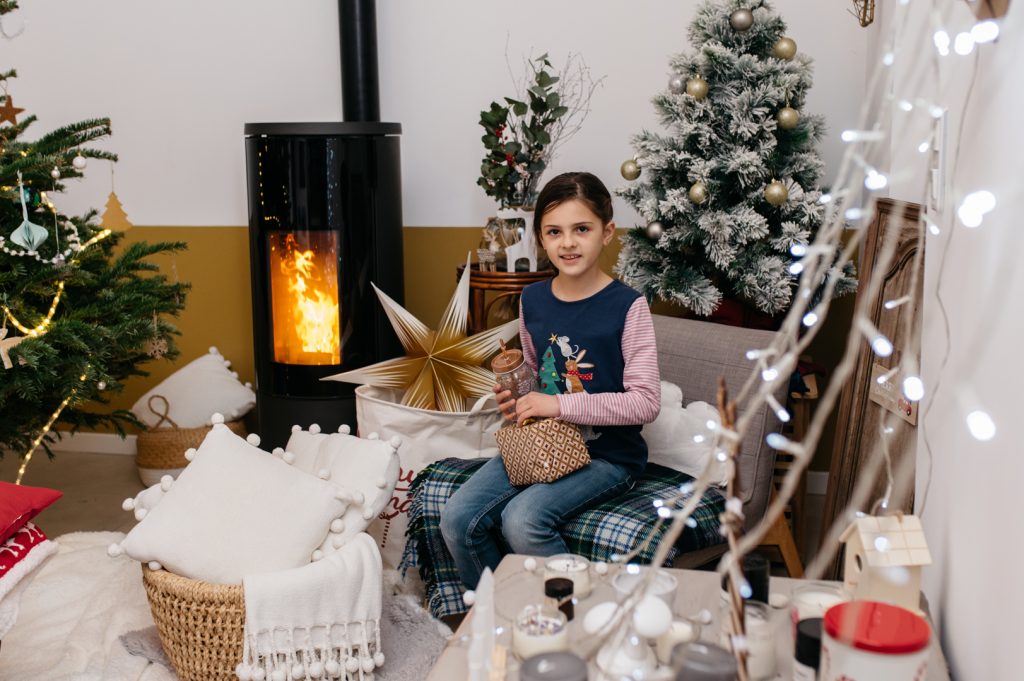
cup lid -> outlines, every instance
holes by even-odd
[[[915,652],[927,646],[931,632],[930,627],[923,617],[901,607],[873,601],[852,601],[832,606],[824,615],[824,630],[831,638],[858,649],[885,654],[905,654]]]
[[[574,585],[571,579],[557,577],[545,580],[544,585],[545,596],[556,598],[563,598],[573,595]]]
[[[491,370],[495,373],[506,373],[518,367],[524,362],[523,351],[514,348],[505,350],[492,359],[491,364]]]

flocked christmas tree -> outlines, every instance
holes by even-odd
[[[83,146],[110,134],[110,119],[94,119],[67,125],[30,141],[25,134],[37,117],[29,115],[20,119],[10,91],[15,71],[0,72],[0,356],[0,457],[7,448],[24,456],[40,445],[46,447],[50,428],[107,425],[122,433],[124,424],[136,422],[130,412],[105,410],[106,396],[122,389],[124,380],[133,375],[145,375],[138,365],[160,355],[175,356],[173,337],[178,331],[162,316],[179,314],[188,285],[169,281],[149,257],[185,248],[181,243],[136,243],[118,250],[121,235],[96,224],[95,210],[77,218],[63,214],[54,201],[68,179],[82,177],[88,158],[116,161],[115,154]],[[0,17],[16,9],[16,2],[0,0]]]
[[[668,134],[643,131],[633,139],[636,157],[623,163],[622,176],[636,182],[618,191],[647,222],[625,236],[617,267],[624,280],[648,296],[678,303],[699,315],[708,316],[726,299],[739,300],[771,316],[788,310],[800,266],[792,266],[816,232],[824,216],[819,183],[823,168],[817,145],[824,131],[823,118],[802,111],[811,82],[811,60],[797,51],[796,43],[785,35],[786,25],[766,1],[710,0],[699,8],[688,32],[697,53],[673,56],[668,90],[653,99]],[[834,268],[829,275],[837,278],[835,293],[841,295],[857,288],[851,267],[844,272]]]

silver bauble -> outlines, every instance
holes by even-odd
[[[60,175],[60,171],[59,171],[58,167],[54,166],[50,173],[51,176],[54,180],[59,179]]]
[[[737,31],[744,32],[752,26],[754,18],[752,12],[748,9],[737,9],[730,15],[730,24],[733,29]]]
[[[783,183],[777,180],[773,180],[766,188],[764,192],[765,199],[773,206],[782,206],[788,199],[788,191]]]
[[[668,85],[669,90],[674,94],[681,94],[686,89],[686,80],[682,75],[676,74],[670,78]]]
[[[80,155],[76,155],[72,160],[72,164],[73,168],[80,171],[86,168],[87,163],[86,158]]]
[[[786,106],[778,111],[776,118],[779,128],[787,130],[793,129],[798,125],[800,117],[799,113],[796,109]]]
[[[796,55],[797,49],[797,45],[795,41],[789,37],[783,36],[773,45],[772,52],[772,56],[785,60],[791,60]]]
[[[635,159],[629,159],[622,163],[620,168],[620,172],[623,178],[629,181],[635,180],[641,175],[641,170]]]
[[[660,239],[664,232],[662,222],[654,221],[647,225],[645,232],[648,238],[655,240]]]
[[[686,92],[696,100],[702,100],[708,95],[709,87],[707,83],[701,76],[698,75],[691,78],[686,81]]]
[[[688,189],[688,197],[691,202],[698,205],[703,203],[707,198],[707,187],[703,182],[697,181]]]

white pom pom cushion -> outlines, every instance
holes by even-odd
[[[241,418],[255,406],[255,394],[250,387],[239,382],[236,372],[231,371],[229,362],[220,355],[216,348],[210,348],[210,352],[184,366],[141,397],[130,409],[143,423],[152,428],[160,421],[161,417],[153,412],[149,405],[150,396],[161,395],[169,402],[168,416],[180,428],[197,428],[210,424],[210,414],[223,413],[230,420]],[[161,412],[164,406],[161,400],[156,412]],[[164,422],[163,427],[171,425]]]
[[[323,542],[329,525],[343,514],[346,504],[336,497],[336,488],[331,483],[297,470],[250,444],[221,424],[214,426],[189,464],[155,507],[149,509],[119,547],[129,556],[143,562],[155,561],[171,572],[193,579],[222,584],[240,584],[245,575],[289,569],[309,563],[314,550]]]
[[[662,380],[662,405],[660,414],[655,421],[642,427],[642,435],[648,446],[648,461],[677,470],[697,478],[714,454],[713,445],[715,430],[719,423],[719,416],[716,408],[704,402],[692,402],[684,408],[682,404],[682,390],[676,385]],[[720,486],[727,484],[725,464],[715,460],[711,475],[711,483]],[[715,428],[708,428],[708,422],[712,423]]]
[[[353,436],[345,432],[327,434],[294,429],[285,451],[293,461],[293,466],[318,477],[325,476],[341,493],[354,497],[340,522],[332,524],[331,532],[320,548],[322,555],[330,555],[352,537],[366,530],[391,499],[399,474],[398,441],[390,442]]]

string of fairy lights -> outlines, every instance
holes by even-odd
[[[35,326],[30,326],[19,320],[7,305],[0,306],[3,313],[4,322],[10,321],[12,325],[28,337],[35,338],[43,336],[47,331],[55,316],[65,288],[65,281],[61,280],[58,284],[56,291],[47,313]],[[60,415],[80,391],[80,386],[73,389],[62,401],[52,414],[27,451],[22,456],[15,483],[20,485],[35,452],[48,434]],[[109,236],[113,232],[108,229],[102,229],[80,246],[76,255],[68,264],[72,266],[77,262],[78,257],[90,247],[98,243]],[[85,382],[89,376],[83,373],[80,377],[80,382]]]
[[[769,347],[751,349],[746,356],[756,364],[736,399],[744,410],[733,428],[719,427],[715,439],[716,455],[695,482],[684,484],[675,495],[655,501],[656,524],[648,539],[629,553],[611,559],[626,564],[659,536],[652,564],[661,565],[685,527],[695,525],[692,515],[711,483],[713,466],[725,463],[728,479],[736,479],[736,460],[727,453],[739,443],[763,404],[786,423],[792,417],[775,396],[788,381],[799,357],[822,327],[831,306],[834,280],[826,276],[831,269],[841,269],[857,253],[874,210],[876,194],[897,179],[920,172],[916,165],[882,171],[890,163],[888,143],[902,138],[911,122],[892,118],[893,110],[941,119],[946,109],[921,97],[898,99],[893,94],[893,67],[899,58],[913,59],[915,43],[905,35],[912,29],[906,8],[910,0],[899,0],[889,32],[882,44],[888,46],[873,71],[862,109],[860,127],[840,134],[847,145],[832,192],[821,197],[828,211],[813,243],[793,246],[792,254],[801,258],[790,271],[800,277],[797,294],[784,322]],[[778,432],[767,435],[767,445],[795,457],[764,517],[745,533],[720,562],[718,570],[731,576],[741,595],[748,596],[752,590],[739,568],[745,555],[758,546],[794,496],[847,379],[852,375],[862,342],[866,342],[877,357],[888,358],[896,351],[892,342],[872,322],[867,303],[877,297],[900,237],[899,220],[883,233],[879,255],[867,280],[861,282],[857,305],[842,359],[822,395],[802,441],[794,441]],[[887,411],[882,420],[881,436],[867,459],[847,504],[835,521],[804,576],[816,579],[836,554],[839,536],[862,507],[866,507],[879,474],[886,475],[885,495],[871,506],[872,512],[887,512],[891,496],[914,484],[915,457],[905,456],[894,466],[887,438],[908,424]],[[936,0],[930,18],[934,50],[916,75],[916,84],[933,81],[938,70],[935,61],[950,55],[950,45],[958,56],[965,57],[999,37],[999,22],[985,19],[950,39],[943,10],[950,10],[950,0]],[[917,404],[936,395],[923,384],[917,357],[921,330],[908,313],[900,320],[905,324],[898,362],[876,380],[881,384],[901,376],[900,393]],[[977,441],[991,440],[997,426],[969,386],[957,385],[965,427]],[[964,193],[955,212],[962,227],[976,230],[997,204],[997,197],[987,188]],[[604,630],[590,641],[588,660],[612,637],[614,645],[628,635],[627,614],[635,609],[639,598],[624,600]],[[918,291],[923,272],[923,248],[917,248],[911,268],[910,291]],[[942,228],[925,212],[918,225],[921,235],[939,236]],[[884,301],[883,308],[887,313],[918,302],[912,294]],[[933,148],[935,141],[930,135],[916,147],[923,160]],[[647,570],[634,594],[643,593],[655,572]],[[727,512],[742,512],[739,498],[726,499]],[[825,287],[819,303],[808,310],[813,291]],[[743,638],[734,632],[733,643],[743,647]],[[921,421],[926,443],[928,427]]]

